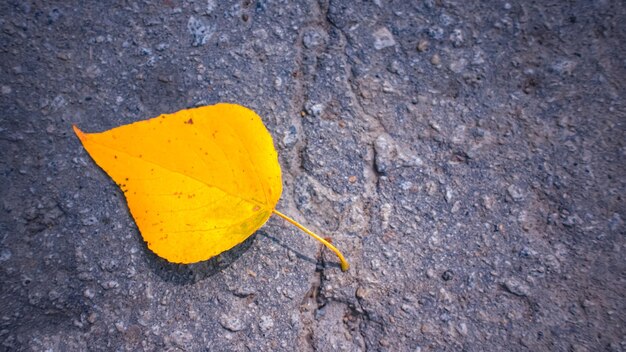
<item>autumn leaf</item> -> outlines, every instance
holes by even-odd
[[[148,247],[159,256],[173,263],[192,263],[208,259],[225,251],[244,241],[265,223],[272,214],[276,214],[318,240],[338,255],[344,272],[349,266],[341,253],[330,243],[275,209],[282,192],[281,170],[272,138],[260,118],[255,112],[240,105],[222,103],[215,105],[185,110],[122,126],[100,133],[85,133],[73,126],[75,132],[92,158],[119,186],[124,193],[131,213]]]

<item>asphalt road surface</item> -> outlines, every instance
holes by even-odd
[[[626,7],[622,1],[283,1],[279,0],[207,1],[0,1],[0,350],[21,351],[626,351],[625,170]],[[256,110],[272,133],[283,171],[283,196],[277,207],[334,242],[353,265],[346,274],[339,269],[335,256],[292,226],[274,217],[245,243],[217,258],[189,266],[170,264],[148,251],[126,207],[123,193],[91,159],[71,130],[72,123],[91,133],[186,108],[221,102],[234,102]]]

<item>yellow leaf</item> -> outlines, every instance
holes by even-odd
[[[122,126],[100,133],[84,133],[74,126],[74,130],[85,148],[98,165],[109,174],[124,192],[131,213],[148,247],[159,256],[176,263],[192,263],[208,259],[241,243],[263,225],[273,213],[285,219],[325,244],[339,256],[344,270],[348,269],[348,264],[336,248],[285,215],[274,209],[282,193],[281,170],[271,136],[258,115],[250,109],[234,104],[220,104],[185,110]]]

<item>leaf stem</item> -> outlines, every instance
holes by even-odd
[[[348,263],[342,254],[337,248],[327,241],[316,234],[309,230],[299,223],[286,215],[282,213],[277,210],[273,209],[272,212],[298,228],[312,237],[319,241],[336,254],[340,261],[342,271],[346,271],[350,268]]]

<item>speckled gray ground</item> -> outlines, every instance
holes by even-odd
[[[0,242],[0,343],[3,350],[64,351],[104,350],[361,351],[622,351],[626,350],[624,189],[625,149],[626,10],[622,1],[384,1],[281,1],[277,0],[209,1],[81,1],[5,0],[0,2]],[[73,122],[86,131],[96,131],[182,109],[221,101],[238,102],[259,112],[273,135],[284,172],[284,194],[278,207],[328,237],[345,252],[353,268],[342,274],[333,255],[279,219],[272,218],[251,240],[221,258],[186,267],[168,264],[147,251],[117,187],[91,160],[69,128]]]

